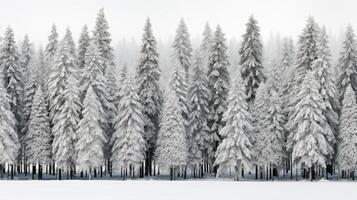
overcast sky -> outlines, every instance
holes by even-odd
[[[0,0],[0,29],[1,35],[9,24],[13,27],[17,39],[28,33],[31,40],[37,43],[46,43],[52,22],[56,24],[62,37],[65,28],[69,25],[77,41],[82,25],[87,24],[92,31],[98,9],[103,7],[110,26],[110,30],[114,42],[117,42],[124,37],[129,39],[131,38],[140,39],[145,18],[150,16],[153,26],[155,35],[159,38],[165,39],[174,35],[176,27],[181,17],[185,19],[186,23],[193,38],[199,37],[203,30],[204,24],[208,21],[213,27],[220,24],[227,37],[239,37],[243,34],[248,17],[252,14],[256,17],[261,27],[263,38],[267,38],[271,32],[279,32],[283,35],[290,35],[294,37],[301,31],[309,15],[313,15],[318,23],[326,25],[327,29],[335,33],[339,33],[349,23],[357,29],[357,0],[352,0]]]

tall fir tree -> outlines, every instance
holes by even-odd
[[[262,56],[262,47],[260,35],[260,29],[257,23],[259,23],[251,15],[248,22],[246,25],[246,32],[243,36],[243,41],[241,47],[239,51],[240,58],[241,72],[241,76],[243,80],[243,84],[245,87],[246,94],[248,99],[247,99],[249,103],[253,101],[255,97],[257,88],[260,86],[258,85],[266,79],[263,73]]]
[[[211,46],[209,54],[208,67],[207,75],[208,77],[208,88],[210,91],[209,108],[209,112],[208,125],[210,129],[210,144],[213,152],[215,152],[220,140],[219,136],[219,132],[225,124],[222,120],[223,115],[227,108],[227,101],[230,84],[230,79],[228,69],[229,63],[228,59],[227,52],[226,40],[220,26],[217,26]],[[215,155],[209,155],[211,164],[212,164]]]
[[[323,101],[322,97],[319,93],[319,83],[315,80],[314,71],[309,71],[306,75],[302,83],[301,88],[294,102],[296,111],[291,118],[292,121],[288,124],[290,132],[287,146],[292,151],[292,159],[293,163],[302,168],[309,168],[309,178],[313,180],[313,170],[317,170],[317,167],[325,168],[328,163],[332,158],[331,156],[334,150],[332,145],[335,138],[332,130],[327,122],[326,118],[323,114]]]
[[[58,48],[58,36],[57,29],[55,24],[53,24],[51,30],[50,35],[48,37],[48,43],[45,48],[44,54],[47,62],[51,62],[51,61],[54,57]]]
[[[338,60],[338,65],[340,73],[339,75],[337,84],[340,98],[342,98],[349,83],[355,92],[357,88],[357,71],[356,73],[357,65],[357,44],[354,32],[352,26],[348,25],[345,35],[345,39],[343,43],[343,50],[340,55],[339,62]]]
[[[191,41],[190,40],[190,36],[186,25],[183,19],[181,19],[179,24],[176,30],[176,33],[173,44],[173,50],[175,59],[177,59],[179,64],[185,72],[186,82],[188,81],[189,77],[189,69],[191,65],[192,49]]]
[[[83,118],[79,121],[77,133],[77,138],[75,146],[76,156],[76,168],[82,172],[86,171],[90,173],[89,179],[91,177],[91,173],[95,170],[99,170],[103,166],[104,162],[104,153],[103,149],[107,139],[103,128],[101,123],[104,119],[102,115],[103,111],[100,100],[99,99],[91,85],[87,88],[83,104],[82,114]]]
[[[107,66],[112,65],[114,65],[114,60],[113,49],[111,46],[111,40],[109,30],[108,32],[109,27],[108,23],[105,17],[104,10],[102,7],[97,15],[95,27],[93,33],[93,40],[99,50],[101,56],[104,58],[105,62],[102,69],[103,73],[106,73],[107,67]]]
[[[357,160],[355,155],[357,154],[357,110],[356,95],[354,91],[350,85],[348,85],[345,92],[342,103],[342,107],[339,128],[339,133],[337,139],[338,139],[336,160],[338,165],[340,169],[345,171],[349,170],[354,171],[357,166]]]
[[[160,115],[162,107],[163,95],[159,85],[161,71],[159,67],[159,55],[157,49],[157,43],[155,38],[153,34],[152,27],[149,19],[147,19],[144,28],[144,32],[142,38],[142,46],[141,46],[139,63],[136,69],[136,79],[138,87],[138,94],[140,98],[140,102],[143,108],[144,120],[144,138],[146,142],[147,147],[146,158],[146,166],[145,175],[151,175],[151,166],[153,154],[157,137],[159,131]],[[124,67],[123,69],[125,73],[127,69]],[[120,78],[125,80],[125,77]]]
[[[51,134],[50,121],[48,113],[47,106],[46,97],[41,87],[38,87],[35,93],[33,104],[31,108],[31,113],[28,124],[28,131],[25,137],[26,149],[26,155],[28,163],[35,164],[50,164],[51,160],[52,150],[52,138]]]
[[[228,107],[224,115],[223,120],[225,123],[224,127],[221,129],[219,133],[222,137],[222,141],[219,145],[215,154],[216,158],[214,164],[219,166],[217,176],[223,173],[225,167],[234,168],[234,180],[239,181],[239,174],[242,166],[247,169],[249,169],[252,163],[251,163],[254,156],[252,144],[250,140],[250,133],[253,128],[252,123],[252,119],[251,115],[248,110],[248,104],[246,100],[247,98],[244,91],[243,87],[238,79],[236,80],[229,93],[228,102]]]
[[[196,165],[203,164],[203,162],[208,163],[209,155],[213,154],[212,149],[210,145],[210,141],[209,128],[207,124],[207,117],[209,112],[208,107],[209,95],[209,91],[207,87],[208,82],[207,77],[205,71],[203,67],[203,61],[202,57],[199,53],[195,53],[192,68],[192,74],[190,78],[190,82],[188,94],[189,102],[189,110],[188,121],[190,125],[189,128],[189,134],[192,138],[193,144],[189,147],[190,153],[190,162]]]
[[[1,109],[0,116],[1,120],[0,121],[0,160],[1,170],[5,170],[5,164],[10,164],[12,165],[16,163],[16,160],[20,146],[19,140],[16,131],[16,120],[14,115],[11,110],[11,99],[3,85],[3,80],[1,77],[0,84],[0,111]]]
[[[210,48],[211,42],[212,44],[213,36],[212,29],[210,27],[208,23],[206,23],[203,34],[203,38],[201,43],[200,48],[203,58],[203,65],[206,69],[207,66],[209,54]]]
[[[124,169],[137,168],[141,166],[145,159],[146,146],[146,142],[144,138],[144,116],[142,112],[143,109],[141,104],[139,95],[137,93],[137,86],[133,79],[129,78],[124,82],[124,87],[120,92],[122,97],[119,104],[118,109],[118,115],[115,117],[114,122],[115,131],[111,140],[112,145],[113,143],[112,153],[112,157],[113,167],[117,169],[124,168]]]
[[[182,115],[182,107],[179,102],[179,99],[176,92],[169,88],[166,97],[163,107],[163,111],[160,126],[160,130],[158,135],[157,144],[155,151],[155,159],[159,166],[166,167],[170,168],[171,179],[175,179],[175,170],[186,165],[188,160],[188,150],[186,136],[186,127],[184,119]]]
[[[87,25],[84,25],[82,29],[82,31],[79,39],[78,46],[78,55],[79,67],[80,69],[84,68],[85,62],[85,55],[89,47],[90,43],[91,40],[88,32],[88,28]]]
[[[19,62],[22,69],[22,76],[24,77],[25,81],[27,80],[30,69],[30,66],[33,61],[34,53],[32,47],[32,42],[31,44],[27,35],[25,35],[21,45],[21,49],[20,53]]]

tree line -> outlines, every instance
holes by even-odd
[[[218,177],[233,173],[235,181],[249,173],[257,179],[273,179],[279,176],[311,179],[328,178],[329,174],[354,179],[354,170],[357,165],[357,107],[355,91],[357,87],[357,45],[352,27],[348,26],[336,73],[332,66],[327,34],[324,26],[320,26],[310,16],[298,39],[297,45],[287,37],[282,44],[282,54],[269,76],[264,72],[260,28],[254,16],[249,17],[239,51],[240,61],[238,66],[240,73],[230,75],[227,69],[229,65],[225,35],[219,25],[213,30],[206,23],[200,48],[193,51],[188,30],[183,19],[178,25],[172,47],[172,72],[167,88],[160,88],[159,82],[161,74],[157,44],[149,18],[145,23],[135,76],[130,76],[125,65],[117,77],[108,23],[101,8],[92,35],[84,25],[77,46],[73,39],[69,28],[61,41],[53,24],[45,49],[39,49],[35,52],[27,35],[18,47],[12,29],[8,27],[2,40],[0,48],[1,79],[0,84],[0,171],[2,179],[7,171],[7,177],[12,178],[18,174],[32,174],[32,179],[43,179],[43,172],[62,180],[64,173],[69,180],[76,176],[91,178],[120,174],[123,179],[157,175],[167,172],[172,180],[179,178],[186,179],[188,173],[196,179],[212,173]]]

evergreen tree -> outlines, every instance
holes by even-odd
[[[208,68],[207,77],[208,75],[208,89],[210,90],[209,109],[210,113],[209,114],[208,125],[210,129],[210,143],[213,153],[217,147],[220,140],[219,136],[219,132],[225,123],[222,121],[223,115],[227,108],[227,102],[226,102],[230,85],[229,73],[227,69],[229,63],[228,59],[227,52],[226,40],[220,26],[217,26],[211,46],[209,55]],[[210,155],[210,162],[213,162],[214,155]]]
[[[97,15],[96,21],[95,28],[93,32],[93,40],[99,50],[101,56],[104,58],[105,62],[102,69],[103,73],[105,73],[107,69],[106,69],[108,65],[114,65],[113,54],[113,49],[111,46],[111,41],[110,34],[108,30],[109,26],[104,14],[104,9],[102,8]]]
[[[69,50],[72,55],[72,56],[76,58],[76,46],[72,36],[72,32],[70,31],[69,26],[66,30],[66,32],[64,36],[64,40],[67,40],[65,41],[69,44],[68,47],[69,45]]]
[[[151,166],[152,158],[159,128],[159,122],[163,99],[162,95],[162,91],[160,89],[159,82],[161,71],[159,67],[159,61],[157,49],[157,43],[155,38],[152,32],[152,27],[149,19],[147,19],[144,27],[144,31],[142,39],[142,46],[141,46],[139,63],[136,69],[136,77],[138,88],[138,93],[140,98],[140,102],[143,108],[144,119],[144,138],[146,142],[147,147],[146,158],[146,165],[147,167],[145,173],[147,175],[151,174]],[[121,81],[125,80],[126,72],[126,66],[124,66]]]
[[[331,56],[330,51],[328,45],[328,37],[324,26],[320,31],[320,36],[318,44],[318,58],[314,61],[313,66],[315,74],[316,79],[319,83],[319,92],[322,97],[323,103],[322,111],[325,116],[330,127],[336,130],[339,122],[338,115],[336,111],[339,107],[337,91],[334,77],[332,71],[331,60]]]
[[[202,58],[198,52],[194,57],[192,68],[192,73],[190,81],[190,85],[188,94],[189,96],[189,103],[190,107],[189,111],[188,120],[190,125],[189,128],[189,134],[192,139],[192,143],[189,147],[190,157],[190,163],[193,165],[198,165],[203,163],[203,161],[208,162],[208,156],[213,154],[210,144],[209,131],[207,124],[207,116],[209,112],[208,108],[209,92],[207,85],[207,78],[204,71],[202,66],[203,62]]]
[[[357,61],[357,43],[356,41],[354,32],[350,24],[347,28],[345,35],[345,40],[343,43],[343,51],[340,56],[338,63],[340,73],[338,79],[338,88],[339,94],[341,98],[343,97],[347,86],[348,86],[349,83],[356,92],[357,86],[357,79],[356,75]]]
[[[116,169],[121,167],[125,169],[132,168],[136,168],[140,166],[144,162],[145,158],[146,146],[144,138],[144,123],[142,110],[142,106],[140,103],[140,99],[137,93],[137,86],[131,78],[129,78],[125,81],[123,89],[120,92],[122,97],[119,104],[118,109],[118,115],[115,117],[114,122],[115,131],[111,140],[112,145],[113,143],[112,154],[112,160]]]
[[[51,62],[51,61],[55,55],[58,48],[58,36],[57,29],[55,24],[53,24],[52,27],[51,32],[48,38],[48,44],[47,44],[44,52],[47,62]]]
[[[102,121],[104,120],[101,114],[103,111],[100,100],[98,98],[91,85],[90,85],[86,91],[86,94],[83,103],[82,115],[83,117],[80,121],[78,125],[77,136],[77,141],[75,145],[76,155],[77,155],[76,162],[76,166],[80,171],[84,171],[88,170],[90,175],[89,178],[91,178],[91,170],[100,169],[104,162],[104,154],[103,150],[106,139],[105,133],[101,124]]]
[[[22,70],[19,61],[19,55],[16,44],[14,40],[14,34],[11,28],[9,26],[5,33],[2,43],[0,53],[0,66],[2,70],[4,81],[4,85],[11,100],[10,103],[12,112],[14,113],[16,122],[21,122],[22,112],[23,106],[22,102],[23,98],[23,84]],[[17,123],[16,131],[18,132],[20,139],[21,137],[21,128],[22,130],[21,124]]]
[[[203,66],[205,67],[207,66],[209,54],[210,48],[211,42],[212,44],[213,36],[212,29],[210,27],[208,23],[206,23],[205,28],[203,33],[203,37],[200,48],[201,51],[203,56]]]
[[[79,67],[80,69],[84,68],[85,62],[85,55],[87,51],[90,44],[90,37],[88,32],[88,28],[87,25],[84,25],[82,29],[82,31],[79,39],[78,46],[78,53]]]
[[[355,155],[357,154],[357,107],[355,93],[351,86],[348,85],[345,92],[342,103],[342,107],[340,120],[338,140],[336,161],[340,169],[345,170],[350,170],[354,171],[357,166],[357,160]]]
[[[24,39],[22,42],[20,54],[19,61],[20,65],[22,68],[22,77],[26,80],[28,77],[29,70],[31,62],[33,62],[33,55],[34,53],[32,49],[32,44],[31,44],[27,35],[25,35]]]
[[[185,72],[186,82],[188,81],[189,75],[188,76],[190,66],[191,66],[192,46],[190,40],[190,36],[186,25],[183,19],[181,19],[178,27],[176,30],[176,35],[172,47],[173,45],[174,55],[175,59],[177,59],[179,63],[178,63],[182,68]]]
[[[309,168],[310,175],[310,179],[312,179],[312,171],[317,167],[326,168],[327,161],[331,160],[333,152],[333,146],[331,145],[335,139],[334,135],[332,130],[327,122],[326,118],[323,114],[322,110],[323,101],[322,97],[319,93],[319,83],[315,80],[315,76],[311,70],[307,74],[302,83],[301,88],[294,102],[296,111],[292,117],[288,127],[290,131],[288,139],[288,147],[292,152],[292,159],[293,163],[301,167]]]
[[[10,106],[11,98],[7,93],[4,87],[3,82],[1,77],[0,86],[0,111],[1,109],[0,116],[1,120],[0,121],[0,164],[3,170],[6,164],[15,164],[19,148],[20,148],[19,141],[16,131],[16,120],[11,110],[11,104]]]
[[[160,125],[160,130],[158,135],[157,144],[155,151],[155,158],[158,164],[164,167],[166,166],[170,168],[171,179],[175,179],[175,170],[186,165],[188,160],[188,150],[186,138],[186,128],[184,119],[182,115],[182,107],[179,102],[179,98],[177,97],[177,93],[169,88],[163,107],[163,112]]]
[[[260,29],[258,25],[256,20],[251,16],[246,26],[246,32],[243,36],[243,41],[239,53],[240,56],[241,74],[245,88],[246,93],[248,102],[252,102],[255,97],[257,88],[258,88],[260,83],[264,81],[265,77],[263,73],[262,58],[262,47],[260,35]]]
[[[48,114],[47,105],[44,92],[41,87],[38,87],[35,93],[33,104],[31,108],[31,113],[30,118],[28,124],[28,132],[25,137],[26,149],[26,156],[28,160],[28,163],[37,164],[49,164],[51,161],[51,152],[52,148],[51,143],[52,141],[50,125],[50,120]]]
[[[234,180],[238,180],[241,165],[245,168],[250,168],[253,156],[253,147],[250,140],[250,134],[253,127],[252,124],[252,119],[250,114],[248,111],[248,104],[246,101],[247,98],[243,90],[241,83],[237,80],[231,89],[229,94],[228,101],[228,107],[224,115],[223,120],[225,123],[224,127],[219,132],[223,139],[219,145],[215,154],[216,158],[214,164],[219,166],[217,176],[222,174],[224,167],[234,167],[235,171],[235,176]]]

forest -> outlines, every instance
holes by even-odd
[[[171,47],[169,77],[163,81],[158,46],[150,19],[143,22],[143,31],[135,67],[117,63],[107,20],[103,8],[96,15],[94,30],[90,31],[85,24],[76,43],[69,28],[61,38],[58,34],[56,24],[52,25],[45,48],[35,48],[27,35],[17,44],[12,27],[8,27],[0,40],[0,179],[34,180],[93,179],[117,180],[153,178],[157,180],[211,179],[248,180],[354,180],[357,163],[357,104],[356,100],[357,78],[357,44],[352,26],[347,26],[337,64],[332,63],[329,35],[324,26],[317,23],[313,17],[309,16],[296,41],[290,37],[283,38],[279,48],[277,59],[267,66],[260,28],[256,18],[247,16],[246,30],[242,35],[239,49],[233,50],[239,58],[236,63],[231,62],[227,39],[222,28],[218,25],[212,30],[208,22],[204,27],[199,48],[193,48],[189,31],[183,18],[179,22]]]

